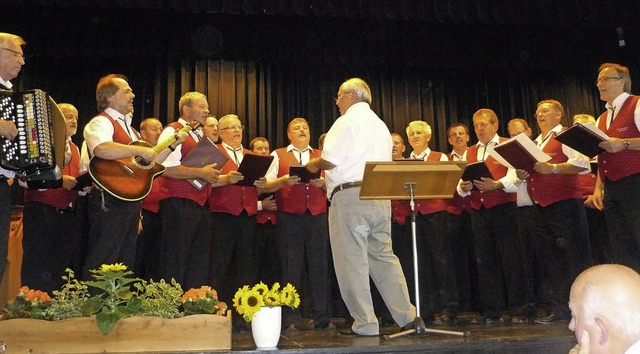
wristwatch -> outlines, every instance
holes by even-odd
[[[624,145],[624,149],[629,149],[630,147],[630,141],[628,140],[624,140],[623,145]]]
[[[552,164],[553,168],[552,172],[553,174],[557,174],[559,173],[559,169],[556,164]]]

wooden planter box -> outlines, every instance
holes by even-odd
[[[16,319],[0,321],[0,340],[5,342],[8,353],[102,353],[192,351],[228,351],[231,347],[231,318],[213,315],[192,315],[176,319],[165,319],[158,317],[131,317],[119,321],[111,333],[106,336],[99,332],[95,319],[87,317],[69,319],[58,321],[49,321],[29,319]]]

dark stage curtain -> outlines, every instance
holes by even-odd
[[[205,93],[208,97],[211,113],[218,117],[231,113],[237,114],[245,124],[245,143],[256,136],[267,136],[273,148],[287,145],[286,125],[293,117],[305,117],[311,124],[313,147],[321,133],[326,132],[339,114],[334,102],[339,85],[348,77],[361,77],[369,83],[373,97],[372,107],[387,124],[392,132],[404,134],[407,124],[413,120],[424,120],[433,127],[431,149],[448,151],[446,129],[452,122],[462,122],[470,126],[473,143],[472,114],[479,108],[487,107],[495,110],[501,121],[501,133],[506,136],[506,123],[513,117],[524,117],[535,129],[537,125],[533,116],[538,101],[549,98],[558,99],[565,107],[566,124],[570,124],[570,116],[580,113],[599,115],[604,105],[598,98],[592,75],[559,77],[555,74],[530,74],[495,72],[476,73],[447,70],[435,72],[388,68],[361,68],[349,66],[239,62],[220,60],[184,60],[172,62],[152,61],[137,61],[123,62],[58,59],[54,60],[39,60],[26,66],[18,85],[24,89],[38,87],[50,93],[59,102],[71,102],[80,109],[80,129],[95,113],[95,85],[100,76],[110,72],[122,73],[128,76],[135,95],[135,124],[145,117],[157,117],[166,124],[178,118],[177,105],[180,95],[193,90]],[[81,141],[81,133],[75,139]]]

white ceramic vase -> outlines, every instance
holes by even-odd
[[[281,322],[282,310],[280,306],[274,307],[270,307],[264,306],[254,315],[251,324],[254,341],[258,349],[269,349],[276,348],[280,337],[281,329]]]

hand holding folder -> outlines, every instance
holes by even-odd
[[[584,124],[576,124],[560,133],[556,137],[557,140],[575,150],[591,158],[605,151],[598,146],[601,142],[609,140],[608,136],[592,123],[586,123]]]
[[[211,164],[216,163],[216,168],[219,169],[226,163],[228,159],[209,138],[203,138],[189,153],[189,154],[182,159],[181,164],[188,167],[203,167]],[[191,178],[187,180],[198,190],[202,190],[207,183],[206,181],[198,178]]]
[[[265,176],[273,160],[273,156],[266,156],[251,154],[245,154],[239,167],[237,171],[241,173],[244,178],[240,181],[235,184],[241,186],[253,186],[255,181]]]

